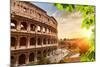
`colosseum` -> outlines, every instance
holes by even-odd
[[[16,66],[20,65],[24,65],[28,64],[32,62],[36,63],[39,60],[44,57],[46,57],[52,54],[53,54],[53,52],[57,49],[58,45],[57,26],[57,22],[54,17],[50,16],[48,16],[46,11],[35,5],[30,2],[22,1],[11,0],[11,65],[15,65]]]

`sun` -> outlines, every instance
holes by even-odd
[[[92,32],[91,28],[89,29],[83,28],[82,32],[83,31],[82,33],[85,37],[89,39],[91,36]]]

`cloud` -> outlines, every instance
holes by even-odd
[[[71,37],[75,38],[73,37],[78,37],[82,34],[80,34],[81,30],[82,17],[81,14],[78,12],[71,12],[73,13],[69,12],[64,12],[60,15],[62,16],[57,16],[56,13],[57,15],[57,11],[54,16],[58,23],[58,37],[61,38]],[[75,36],[75,35],[76,35],[77,36]],[[79,36],[78,36],[78,35],[79,35]]]
[[[61,16],[62,17],[74,19],[81,18],[82,14],[79,12],[74,12],[76,11],[72,12],[68,12],[64,11]]]

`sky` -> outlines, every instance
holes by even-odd
[[[82,17],[81,13],[77,12],[71,12],[63,11],[59,11],[55,6],[54,7],[52,3],[47,3],[41,2],[43,3],[39,2],[30,2],[32,3],[46,11],[49,16],[52,16],[57,20],[58,24],[58,37],[59,39],[70,38],[79,38],[84,37],[83,31],[81,27],[82,21]]]

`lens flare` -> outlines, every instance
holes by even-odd
[[[89,29],[83,28],[83,33],[85,37],[90,38],[92,33],[92,28]]]

